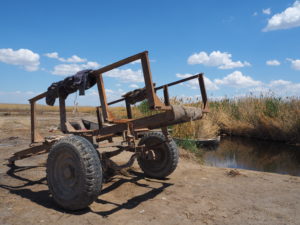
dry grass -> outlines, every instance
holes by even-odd
[[[211,138],[223,133],[230,135],[253,137],[268,140],[282,141],[290,143],[300,143],[300,100],[298,97],[280,98],[269,96],[264,96],[258,97],[248,96],[248,97],[232,99],[225,99],[218,101],[214,101],[210,102],[210,113],[205,115],[203,119],[173,126],[173,136],[181,138]],[[4,104],[0,104],[0,112],[5,113],[24,113],[29,114],[29,105]],[[142,102],[140,105],[132,107],[134,118],[138,118],[144,116],[151,115],[146,102]],[[200,98],[195,100],[174,98],[171,104],[181,104],[191,106],[201,106]],[[53,106],[37,105],[37,113],[58,113],[58,106]],[[123,107],[110,107],[110,110],[116,118],[126,118],[126,109]],[[95,116],[95,107],[78,107],[78,112],[83,113],[88,113]],[[67,112],[72,113],[75,107],[67,107]]]
[[[30,105],[28,104],[0,104],[0,110],[1,114],[17,114],[15,115],[22,114],[29,114],[30,110]],[[95,114],[96,110],[96,107],[88,106],[80,106],[76,108],[73,106],[67,106],[66,108],[66,112],[69,113],[82,113]],[[37,104],[36,108],[36,112],[39,114],[55,113],[59,113],[59,107],[57,106],[53,106],[43,105]],[[124,107],[109,107],[110,111],[115,117],[120,118],[125,118],[127,114],[126,112],[126,108]],[[136,108],[138,107],[132,107],[132,111],[134,116],[138,117],[142,116],[141,112]]]
[[[28,104],[0,104],[0,112],[7,113],[29,113],[30,109],[30,105]],[[36,109],[37,109],[37,113],[56,112],[60,111],[58,106],[53,106],[43,105],[37,104]],[[91,113],[95,111],[95,107],[91,107],[87,106],[88,107],[78,107],[78,112],[87,113]],[[74,107],[72,106],[67,106],[66,109],[67,112],[72,112],[74,111]]]
[[[248,96],[248,97],[232,99],[225,99],[218,101],[210,102],[210,113],[202,120],[179,125],[175,127],[176,135],[180,137],[187,137],[191,138],[206,137],[220,133],[225,133],[231,135],[253,137],[267,140],[282,141],[292,143],[300,143],[300,99],[296,97],[280,98],[272,96],[266,96],[256,97]],[[196,103],[188,102],[187,105],[198,104]]]

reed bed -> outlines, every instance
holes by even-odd
[[[279,141],[290,143],[300,143],[300,101],[299,97],[287,97],[283,98],[272,96],[261,96],[259,97],[251,96],[239,98],[225,98],[221,100],[213,101],[209,102],[210,113],[204,115],[203,119],[173,126],[172,129],[172,135],[178,138],[191,139],[212,138],[222,134],[237,136],[253,137],[266,140]],[[29,114],[29,105],[15,104],[0,104],[0,113],[25,113]],[[155,112],[149,110],[147,102],[144,101],[139,104],[132,107],[134,118],[138,118],[151,115]],[[173,98],[170,103],[201,107],[201,100],[196,98]],[[37,105],[37,113],[49,113],[54,112],[58,113],[58,106],[53,106]],[[121,107],[110,107],[110,110],[116,118],[126,118],[126,108]],[[95,115],[95,107],[79,107],[75,110],[80,113],[87,113]],[[69,106],[66,111],[70,113],[74,111],[74,107]]]
[[[205,138],[223,134],[235,136],[240,136],[253,137],[266,140],[279,141],[290,143],[300,143],[300,99],[297,97],[287,97],[283,98],[272,96],[262,96],[258,97],[250,96],[240,98],[234,98],[230,99],[226,98],[218,101],[213,101],[209,102],[210,112],[201,120],[187,123],[174,126],[174,135],[183,138]],[[195,106],[201,104],[198,100],[194,101],[193,99],[174,99],[177,104],[193,105]]]

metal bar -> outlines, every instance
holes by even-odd
[[[36,103],[35,101],[31,101],[30,103],[31,111],[31,143],[35,143],[36,141],[36,132],[35,128],[36,122]]]
[[[113,69],[124,65],[137,60],[140,59],[143,55],[148,54],[148,51],[144,51],[144,52],[139,53],[135,55],[129,57],[114,63],[107,66],[106,66],[94,71],[93,73],[97,75],[100,74],[107,72]]]
[[[155,93],[153,85],[151,72],[150,69],[150,64],[149,60],[148,55],[146,52],[145,54],[143,54],[141,59],[143,71],[144,79],[146,88],[147,96],[148,101],[149,105],[150,108],[154,109],[156,105],[155,99],[154,97]]]
[[[15,164],[13,163],[17,160],[20,160],[26,158],[36,155],[43,154],[49,152],[50,149],[53,143],[48,143],[50,144],[44,144],[37,146],[31,147],[27,149],[14,153],[14,155],[8,159],[10,165],[11,164]]]
[[[160,86],[155,88],[155,90],[163,89],[165,87],[163,86],[167,86],[169,87],[180,83],[185,82],[189,80],[191,80],[199,77],[199,75],[204,75],[201,73],[187,78],[186,78],[173,82],[163,85]]]
[[[127,117],[128,119],[132,119],[133,118],[132,111],[130,103],[126,100],[125,99],[127,113]]]
[[[163,85],[154,88],[155,92],[157,90],[163,89],[165,87],[163,86],[167,86],[169,87],[180,83],[185,82],[189,80],[190,80],[200,77],[198,76],[203,74],[201,72],[200,74],[194,75],[190,77],[186,78],[173,82]],[[119,99],[108,103],[108,105],[116,104],[117,103],[125,100],[125,98],[121,98]]]
[[[67,133],[66,122],[66,114],[65,99],[64,99],[61,97],[59,97],[59,103],[60,117],[60,121],[61,131],[65,133],[66,131]]]
[[[164,85],[163,89],[164,93],[164,102],[166,106],[170,106],[170,102],[169,98],[168,87],[167,85]]]
[[[145,51],[140,53],[139,53],[135,55],[131,56],[119,61],[109,65],[101,68],[97,70],[93,71],[93,73],[95,76],[109,71],[113,69],[129,63],[135,61],[139,59],[141,59],[142,55],[149,53],[147,52],[149,51]],[[47,92],[44,92],[28,100],[31,102],[39,100],[45,97],[46,97]],[[116,103],[120,101],[115,102]],[[121,101],[124,99],[120,100]],[[114,104],[113,102],[112,104]]]
[[[34,102],[39,100],[45,97],[46,97],[47,92],[43,92],[45,93],[42,93],[28,100],[31,102]]]
[[[203,110],[207,111],[208,110],[207,97],[206,91],[205,87],[203,74],[199,74],[198,79],[199,84],[202,98],[203,104],[204,105]]]
[[[108,105],[111,105],[125,100],[125,98],[121,98],[121,99],[116,100],[108,103]]]
[[[96,107],[97,118],[99,126],[99,129],[103,127],[103,123],[102,116],[100,109],[100,107]]]
[[[108,121],[110,119],[109,116],[108,111],[108,107],[106,95],[104,85],[102,74],[99,74],[97,77],[97,83],[99,96],[101,104],[101,105],[103,116],[104,121]]]

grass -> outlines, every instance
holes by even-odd
[[[288,143],[300,143],[300,101],[299,97],[287,97],[283,98],[272,96],[261,96],[259,97],[251,96],[236,98],[227,98],[209,103],[210,113],[206,114],[203,119],[173,126],[173,136],[178,138],[187,139],[210,138],[216,137],[217,135],[224,134],[235,136],[253,137],[265,140],[280,141]],[[201,103],[200,99],[190,99],[174,98],[172,100],[172,104],[179,104],[189,106],[201,107]],[[145,115],[149,114],[145,109],[142,102],[143,112]]]
[[[28,114],[30,113],[30,105],[28,104],[0,104],[0,112],[3,116],[3,114],[8,115],[13,114],[17,115]],[[69,113],[78,113],[91,114],[96,115],[96,107],[88,106],[80,106],[76,108],[73,106],[67,106],[66,108],[66,112]],[[53,106],[43,105],[37,104],[36,109],[36,113],[39,114],[45,114],[49,113],[51,114],[55,113],[59,114],[59,107],[57,106]],[[124,107],[116,106],[118,107],[111,107],[109,108],[111,113],[115,116],[119,118],[125,118],[127,114],[126,112],[126,108]],[[136,108],[138,107],[132,107],[133,115],[137,117],[141,117],[142,113]]]
[[[225,99],[218,101],[214,101],[210,102],[210,113],[205,116],[202,120],[192,122],[185,124],[181,124],[174,127],[175,134],[179,137],[192,138],[207,137],[224,133],[229,135],[240,136],[253,137],[266,140],[279,141],[290,143],[300,143],[300,99],[296,97],[290,97],[282,98],[271,96],[262,96],[258,97],[248,96],[248,97],[229,99]],[[188,102],[187,105],[197,104],[198,103]]]
[[[204,152],[201,148],[197,147],[196,143],[188,140],[180,140],[176,141],[176,144],[189,152],[191,152],[197,158],[193,158],[200,163],[203,163],[203,156]]]
[[[241,98],[225,99],[217,101],[212,101],[209,103],[210,111],[203,119],[173,126],[173,131],[172,135],[178,138],[188,139],[207,138],[211,138],[221,134],[225,134],[235,136],[240,136],[253,137],[266,140],[279,141],[290,143],[300,143],[300,99],[297,97],[291,97],[281,98],[273,96],[262,96],[258,97],[250,96]],[[25,113],[29,114],[29,105],[5,104],[0,104],[0,112],[5,113]],[[147,106],[147,102],[144,101],[138,105],[132,107],[134,118],[151,115],[152,113]],[[172,104],[180,104],[188,106],[196,106],[201,107],[201,103],[200,99],[187,99],[173,98],[171,101]],[[117,118],[126,118],[126,109],[123,107],[110,107],[112,114]],[[53,106],[37,105],[37,113],[54,112],[58,112],[58,106]],[[95,107],[78,107],[78,112],[91,114],[95,115]],[[67,107],[67,112],[72,113],[75,107]]]

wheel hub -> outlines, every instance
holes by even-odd
[[[66,179],[70,179],[74,178],[74,170],[71,166],[67,166],[67,168],[66,166],[63,172],[64,178]]]

